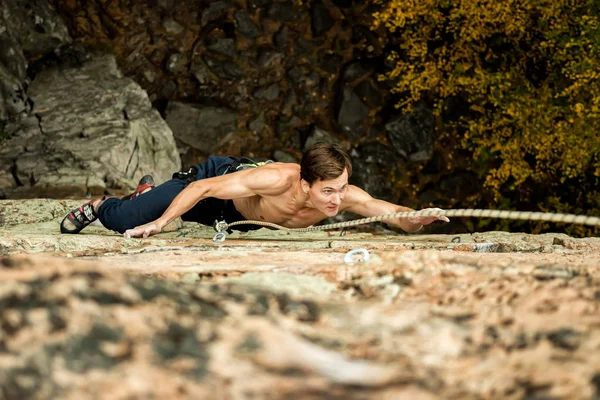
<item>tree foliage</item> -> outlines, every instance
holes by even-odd
[[[379,9],[374,14],[374,28],[383,27],[395,38],[394,47],[387,56],[393,67],[381,79],[394,80],[393,92],[400,95],[399,108],[410,110],[418,101],[430,101],[442,121],[444,133],[457,139],[474,157],[473,169],[483,168],[484,189],[490,196],[493,206],[505,208],[526,207],[548,211],[562,211],[600,214],[600,8],[600,4],[594,0],[539,0],[498,2],[494,0],[373,0]],[[457,109],[450,104],[465,104]]]

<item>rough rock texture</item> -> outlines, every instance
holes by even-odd
[[[72,35],[86,46],[111,48],[126,76],[130,76],[148,92],[153,102],[167,120],[176,136],[184,166],[202,161],[211,153],[278,159],[285,153],[284,160],[298,160],[307,143],[316,142],[315,132],[324,131],[334,141],[341,142],[350,149],[362,146],[383,146],[393,151],[379,153],[386,168],[373,168],[360,150],[352,155],[357,170],[368,169],[368,173],[356,174],[352,182],[362,187],[373,181],[370,174],[377,174],[378,182],[387,182],[381,191],[389,198],[414,207],[421,207],[407,182],[397,182],[398,171],[414,170],[424,157],[400,157],[394,150],[394,146],[402,155],[405,149],[420,151],[422,145],[430,152],[430,144],[413,143],[421,136],[396,134],[392,143],[385,127],[388,121],[396,121],[402,114],[392,107],[395,100],[389,97],[387,86],[377,80],[385,59],[383,51],[388,39],[382,32],[370,32],[370,6],[367,2],[311,1],[307,2],[263,1],[157,2],[155,7],[148,7],[145,1],[113,2],[107,7],[96,2],[51,0],[65,20]],[[415,126],[431,124],[429,120],[421,121],[422,112],[408,118]],[[225,117],[223,125],[215,125]],[[191,116],[182,121],[181,115]]]
[[[27,83],[27,69],[29,62],[56,50],[72,41],[66,26],[56,12],[46,1],[4,0],[0,4],[0,126],[3,121],[14,118],[20,114],[30,110],[29,100],[26,91]]]
[[[7,56],[0,68],[0,77],[9,90],[16,112],[27,114],[32,106],[27,83],[46,70],[81,63],[90,51],[105,51],[114,54],[121,70],[146,90],[153,105],[167,121],[175,135],[182,162],[186,167],[205,160],[210,153],[296,162],[307,145],[323,139],[340,142],[350,151],[355,167],[351,183],[363,187],[375,196],[414,208],[433,206],[459,208],[478,202],[480,177],[472,173],[469,156],[437,141],[440,121],[425,104],[408,115],[393,107],[400,98],[390,92],[390,83],[378,80],[378,76],[391,66],[385,58],[401,38],[390,36],[383,30],[371,31],[373,2],[315,0],[307,1],[255,0],[236,2],[227,0],[182,2],[132,0],[117,2],[73,0],[48,0],[67,26],[74,42],[71,47],[60,22],[47,27],[37,21],[50,21],[51,9],[44,0],[36,0],[33,9],[49,10],[32,14],[14,10],[18,2],[11,0],[2,4],[13,22],[0,34],[10,38],[7,47],[0,46],[0,54],[9,53],[18,36],[28,37],[29,48],[43,49],[37,54],[17,52]],[[18,150],[13,158],[22,156],[24,160],[16,163],[9,161],[0,177],[0,187],[24,186],[14,196],[63,196],[68,193],[114,191],[132,176],[130,169],[121,177],[106,176],[104,185],[95,175],[90,184],[62,175],[60,168],[56,168],[57,190],[23,190],[39,178],[31,174],[31,157]],[[4,145],[3,139],[13,131],[25,131],[32,146],[45,146],[44,134],[35,128],[35,113],[7,128],[5,118],[0,115],[0,147]],[[472,229],[456,219],[453,224],[439,227],[439,232]],[[55,163],[50,155],[43,154],[42,163]],[[11,72],[7,65],[19,66],[19,73]],[[94,159],[83,159],[82,163],[96,165]],[[21,36],[18,26],[30,28]],[[165,176],[174,171],[170,170],[158,171]],[[21,173],[18,164],[27,167]]]
[[[102,396],[118,399],[144,398],[319,399],[469,399],[498,398],[593,399],[600,396],[600,330],[600,238],[574,239],[562,234],[533,235],[499,232],[452,235],[380,235],[356,231],[301,234],[263,230],[231,235],[222,243],[211,242],[211,229],[186,223],[181,230],[143,240],[128,239],[92,225],[79,235],[58,235],[59,214],[73,205],[71,201],[16,200],[0,202],[0,398],[47,398],[90,399]],[[371,259],[350,264],[343,262],[346,251],[357,248],[367,249]]]
[[[28,93],[34,105],[30,116],[5,126],[7,138],[3,141],[0,156],[0,197],[55,197],[97,195],[107,193],[112,189],[133,188],[144,174],[153,174],[156,181],[161,182],[170,178],[171,174],[180,168],[180,160],[171,131],[159,114],[152,107],[146,93],[132,79],[122,77],[113,56],[101,55],[91,58],[76,66],[58,66],[42,70],[30,85]]]
[[[170,102],[166,110],[165,115],[166,122],[172,130],[174,136],[179,142],[179,148],[186,154],[189,147],[205,154],[215,154],[219,152],[219,145],[233,136],[236,130],[236,114],[231,109],[206,106],[196,106],[178,102]]]

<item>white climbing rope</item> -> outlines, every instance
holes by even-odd
[[[303,232],[320,231],[347,227],[376,222],[389,219],[426,216],[469,217],[509,219],[517,220],[540,221],[596,226],[600,227],[600,217],[569,214],[497,210],[481,209],[464,209],[444,210],[438,209],[436,210],[427,210],[392,213],[355,220],[304,228],[289,228],[269,222],[250,220],[239,221],[228,223],[224,221],[216,222],[214,227],[217,232],[221,233],[234,226],[248,224],[274,228],[291,232]]]

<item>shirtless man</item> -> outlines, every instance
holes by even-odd
[[[365,217],[414,210],[374,198],[360,188],[347,184],[352,172],[352,166],[349,156],[336,144],[317,143],[305,152],[300,165],[289,163],[271,163],[255,168],[222,174],[218,173],[230,158],[210,156],[208,161],[196,167],[199,171],[191,172],[195,177],[189,182],[175,178],[132,200],[100,199],[88,204],[94,217],[99,217],[104,226],[122,233],[127,237],[148,237],[161,232],[164,227],[177,218],[212,225],[215,220],[224,220],[228,223],[245,219],[265,221],[291,228],[308,227],[326,218],[347,210]],[[415,232],[437,220],[449,222],[446,216],[430,216],[392,219],[383,222],[399,227],[407,232]],[[231,228],[240,230],[259,229],[255,226],[242,225]],[[231,163],[225,168],[231,170]]]

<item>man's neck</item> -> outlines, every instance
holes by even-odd
[[[294,185],[293,192],[293,200],[299,209],[304,208],[315,208],[310,200],[310,196],[302,190],[301,180],[297,180]]]

